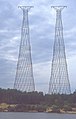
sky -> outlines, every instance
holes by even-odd
[[[74,0],[0,0],[0,87],[3,88],[13,88],[14,83],[15,79],[16,70],[18,57],[20,43],[21,33],[22,17],[22,13],[21,9],[18,8],[19,5],[28,6],[30,5],[35,7],[29,11],[29,20],[30,34],[30,38],[31,46],[32,52],[31,50],[32,56],[33,70],[35,85],[36,90],[38,91],[42,91],[46,93],[47,93],[49,88],[49,84],[51,73],[51,64],[53,52],[54,35],[55,29],[55,25],[56,13],[53,8],[50,7],[53,6],[64,6],[62,5],[67,6],[62,12],[62,17],[64,32],[63,30],[64,35],[64,39],[66,51],[66,59],[67,61],[69,78],[72,92],[75,91],[76,87],[76,1]]]

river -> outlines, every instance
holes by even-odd
[[[10,113],[6,112],[0,112],[0,119],[76,119],[76,114],[62,114],[48,113],[24,113],[20,112],[16,113],[18,112],[14,113],[8,112]]]

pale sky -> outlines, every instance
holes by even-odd
[[[20,43],[21,33],[22,17],[22,13],[21,9],[18,9],[18,6],[21,5],[29,6],[30,5],[35,6],[29,12],[30,38],[32,53],[33,71],[35,83],[36,90],[38,91],[42,91],[46,93],[48,92],[49,84],[51,73],[51,65],[53,50],[54,37],[55,27],[55,22],[56,16],[55,11],[50,7],[54,5],[56,6],[59,5],[64,6],[62,5],[67,6],[62,12],[62,17],[64,32],[64,38],[66,53],[67,62],[68,66],[68,70],[69,78],[71,86],[71,90],[74,91],[76,88],[76,1],[74,0],[0,0],[0,87],[3,88],[13,88],[14,83],[15,79],[16,69],[17,64],[19,47]]]

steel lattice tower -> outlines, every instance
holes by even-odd
[[[21,33],[21,41],[20,45],[19,54],[17,66],[15,81],[14,85],[14,89],[20,90],[23,91],[30,92],[35,91],[35,87],[33,75],[32,63],[31,54],[30,40],[29,33],[29,26],[28,17],[28,13],[31,7],[32,9],[32,6],[19,6],[19,8],[21,8],[23,12],[23,19]]]
[[[56,11],[56,18],[55,33],[55,38],[53,52],[52,66],[51,69],[51,76],[49,86],[49,94],[59,94],[57,93],[62,94],[69,94],[71,93],[69,80],[68,75],[67,65],[65,52],[65,48],[63,36],[63,27],[62,22],[61,11],[67,6],[52,6]]]

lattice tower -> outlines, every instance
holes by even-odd
[[[23,12],[23,19],[22,24],[21,35],[21,39],[19,53],[18,61],[17,66],[15,81],[14,85],[14,89],[16,89],[22,91],[30,92],[35,91],[35,87],[33,73],[32,63],[31,52],[30,40],[29,31],[29,25],[28,16],[28,12],[32,6],[19,6],[19,8],[21,8]]]
[[[59,94],[57,93],[62,94],[70,94],[71,92],[69,79],[67,67],[66,56],[65,52],[65,48],[63,36],[63,27],[62,22],[61,11],[67,6],[52,6],[56,11],[56,18],[55,33],[55,38],[53,50],[53,56],[52,63],[51,72],[51,76],[49,86],[49,94]]]

